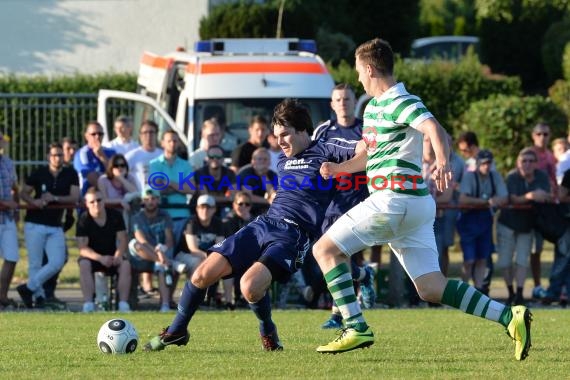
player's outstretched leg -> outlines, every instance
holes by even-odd
[[[280,341],[278,336],[276,327],[271,317],[271,300],[267,291],[264,296],[259,301],[254,303],[250,303],[250,307],[260,322],[259,328],[262,347],[265,351],[279,351],[283,350],[283,346]]]
[[[498,322],[504,326],[507,330],[507,334],[514,340],[515,346],[515,358],[518,360],[524,360],[528,355],[531,345],[531,330],[532,314],[528,308],[522,305],[509,307],[502,304],[491,299],[471,286],[461,281],[455,280],[448,280],[442,298],[441,303],[456,308],[473,315]]]
[[[333,299],[340,310],[346,323],[346,328],[342,329],[340,336],[328,344],[317,347],[317,352],[336,354],[360,348],[368,347],[374,343],[374,335],[364,319],[354,291],[353,280],[349,269],[347,263],[342,263],[325,273],[325,279]]]
[[[177,313],[171,325],[163,330],[160,334],[154,337],[147,343],[143,347],[143,351],[162,351],[166,346],[175,344],[179,346],[187,344],[190,336],[187,330],[187,327],[192,317],[202,301],[203,301],[207,290],[199,288],[192,284],[191,281],[186,281],[185,286],[183,290],[178,304]]]
[[[524,360],[528,355],[531,345],[531,331],[530,331],[532,319],[532,314],[526,306],[519,305],[511,307],[512,318],[507,327],[507,334],[514,340],[515,346],[515,358],[518,360]]]

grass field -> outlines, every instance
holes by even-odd
[[[261,351],[256,319],[250,311],[222,312],[198,312],[190,326],[191,339],[187,347],[170,347],[161,352],[145,353],[140,349],[150,336],[172,321],[173,314],[138,312],[127,316],[136,327],[140,336],[139,347],[134,354],[113,356],[100,353],[96,344],[96,335],[101,324],[114,316],[109,313],[82,314],[73,313],[3,313],[0,318],[0,378],[5,379],[99,379],[103,378],[122,379],[216,379],[271,378],[294,379],[419,379],[478,378],[501,379],[568,379],[570,368],[570,314],[564,310],[543,309],[534,311],[532,348],[528,359],[520,363],[514,359],[514,346],[500,325],[448,309],[423,309],[389,310],[375,309],[365,313],[376,334],[376,344],[370,348],[337,355],[322,355],[315,352],[315,346],[328,342],[334,335],[334,331],[321,330],[319,326],[328,316],[327,311],[275,311],[274,315],[285,349],[282,353]]]

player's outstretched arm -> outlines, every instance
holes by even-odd
[[[432,174],[434,180],[438,191],[443,191],[449,187],[452,183],[452,174],[451,167],[449,163],[450,151],[445,130],[443,128],[435,118],[429,118],[422,122],[417,129],[428,136],[430,140],[435,153],[436,161],[435,169]]]
[[[320,172],[324,179],[331,178],[343,173],[353,173],[357,172],[364,171],[366,167],[367,157],[366,151],[361,151],[355,155],[352,159],[339,164],[330,162],[325,162],[321,165]]]

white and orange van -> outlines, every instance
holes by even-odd
[[[163,56],[147,53],[142,56],[137,81],[137,94],[105,90],[100,90],[98,119],[105,127],[107,138],[112,138],[112,120],[120,113],[133,115],[135,122],[135,135],[142,119],[154,119],[159,125],[161,130],[172,128],[177,131],[190,152],[198,147],[202,121],[215,116],[226,126],[227,141],[233,141],[236,146],[248,139],[247,126],[253,115],[263,115],[270,121],[275,105],[285,98],[298,98],[309,107],[315,124],[330,118],[330,97],[334,82],[323,61],[316,53],[315,41],[290,38],[278,39],[217,39],[196,42],[193,52],[179,51]],[[235,147],[225,146],[225,150],[229,151]]]

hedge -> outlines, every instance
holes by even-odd
[[[103,73],[94,75],[78,74],[74,75],[49,77],[45,76],[18,76],[14,75],[0,76],[0,93],[92,93],[96,94],[101,88],[132,92],[136,92],[136,73]]]
[[[551,140],[557,137],[566,137],[568,119],[564,112],[549,99],[541,96],[533,96],[525,97],[502,95],[493,95],[487,99],[473,103],[463,116],[463,124],[462,129],[475,132],[478,137],[480,146],[491,150],[495,156],[497,168],[504,174],[515,166],[516,157],[522,148],[532,145],[531,130],[538,122],[543,122],[549,125],[551,129]]]
[[[471,53],[458,62],[439,60],[429,61],[397,59],[395,63],[395,75],[398,81],[404,82],[408,91],[422,98],[424,103],[450,134],[455,135],[461,124],[461,115],[468,109],[472,102],[485,99],[494,94],[501,94],[521,96],[522,92],[520,79],[516,77],[508,77],[491,74],[488,68],[480,63],[476,55]],[[354,86],[361,94],[363,90],[357,79],[357,75],[353,67],[344,61],[336,68],[329,66],[329,69],[336,83],[347,82]]]

